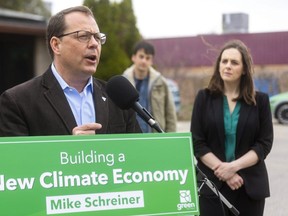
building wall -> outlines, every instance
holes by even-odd
[[[213,68],[211,67],[184,67],[180,68],[165,68],[159,69],[165,77],[175,80],[178,84],[180,92],[181,102],[181,108],[178,116],[179,120],[190,120],[191,117],[194,100],[197,93],[200,89],[207,87],[208,84],[211,77]],[[254,77],[255,85],[258,90],[263,91],[271,95],[281,92],[288,91],[288,65],[255,65],[255,72]]]
[[[34,64],[33,58],[35,55],[34,51],[35,49],[34,37],[29,35],[10,34],[6,33],[2,33],[0,36],[0,43],[1,47],[0,52],[0,70],[1,74],[0,85],[0,94],[7,89],[12,87],[25,81],[32,78],[34,75]]]

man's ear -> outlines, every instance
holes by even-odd
[[[50,41],[50,44],[51,48],[53,51],[55,55],[60,54],[61,44],[61,43],[60,39],[54,36],[53,36]]]
[[[134,53],[131,57],[131,60],[134,64],[135,60],[135,56]]]

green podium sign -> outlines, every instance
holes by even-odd
[[[14,137],[10,138],[0,138],[0,205],[1,215],[18,216],[66,215],[121,216],[160,215],[199,215],[199,207],[194,165],[194,159],[190,133],[168,133],[164,134],[135,134],[113,135],[77,136]]]

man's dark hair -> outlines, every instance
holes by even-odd
[[[51,57],[54,59],[54,55],[53,50],[52,50],[50,45],[50,41],[53,36],[57,36],[56,37],[64,33],[64,32],[67,27],[65,21],[65,15],[69,14],[73,12],[81,12],[85,14],[94,18],[95,19],[93,14],[89,8],[85,6],[74,6],[76,7],[71,7],[63,10],[59,12],[50,18],[47,28],[46,33],[46,40],[48,49]]]
[[[145,54],[149,54],[154,56],[155,55],[155,51],[153,45],[149,43],[148,42],[143,40],[144,41],[141,41],[135,44],[133,51],[133,53],[131,54],[135,55],[139,50],[144,49]]]

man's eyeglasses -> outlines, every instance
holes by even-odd
[[[76,39],[77,37],[78,41],[88,43],[91,39],[92,35],[96,41],[100,43],[101,43],[101,45],[105,44],[106,40],[106,35],[103,33],[92,33],[88,31],[82,30],[78,30],[80,31],[69,32],[71,33],[62,34],[56,37],[58,37],[58,38],[66,36],[73,34],[76,34]]]

